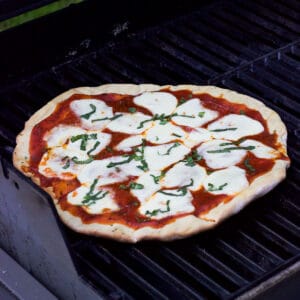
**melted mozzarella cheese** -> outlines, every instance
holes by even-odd
[[[58,177],[66,180],[74,178],[78,174],[79,174],[83,167],[83,165],[77,164],[71,160],[68,162],[69,158],[71,158],[75,156],[80,160],[85,160],[86,156],[80,151],[75,151],[66,153],[65,149],[61,147],[50,149],[50,150],[43,155],[41,160],[39,164],[39,173],[47,177],[53,178],[54,177]],[[66,168],[67,163],[68,164],[70,165]]]
[[[186,147],[179,143],[175,148],[175,143],[168,143],[170,144],[165,144],[157,146],[149,146],[145,147],[144,154],[144,156],[150,170],[162,170],[168,166],[184,158],[185,155],[190,152],[190,149]],[[169,148],[173,147],[172,149]]]
[[[122,116],[110,122],[107,126],[108,129],[115,132],[121,132],[129,134],[139,134],[146,130],[147,129],[152,125],[152,121],[147,122],[142,125],[140,124],[146,120],[150,120],[152,117],[139,112],[136,113],[116,113],[116,115],[121,114],[122,114]]]
[[[187,134],[187,137],[183,142],[187,147],[192,148],[199,144],[212,139],[212,137],[211,133],[207,130],[203,128],[196,128]]]
[[[174,112],[181,116],[178,116],[172,117],[172,121],[179,125],[187,126],[192,127],[199,127],[204,124],[218,117],[218,112],[208,109],[204,108],[201,103],[202,102],[198,99],[192,99],[177,107],[176,111]]]
[[[193,185],[189,187],[187,188],[193,191],[200,189],[204,180],[206,176],[206,172],[205,168],[201,167],[198,165],[192,166],[188,166],[183,162],[179,162],[168,171],[165,176],[162,180],[162,185],[165,187],[178,187],[190,184],[192,179]]]
[[[238,193],[249,186],[246,176],[245,170],[235,166],[230,167],[222,170],[216,171],[211,174],[205,179],[203,184],[205,189],[209,192],[213,194],[217,195],[221,194],[234,195]]]
[[[264,131],[263,125],[258,121],[243,115],[231,114],[225,116],[214,122],[208,125],[208,128],[216,139],[220,139],[237,140],[243,137],[248,136],[255,135],[260,133]]]
[[[116,150],[121,151],[131,151],[133,147],[137,146],[143,143],[142,142],[143,137],[140,135],[135,135],[124,139],[115,147]]]
[[[72,126],[66,125],[57,125],[59,126],[55,127],[45,134],[44,139],[47,143],[48,148],[56,147],[64,145],[71,136],[74,136],[82,134],[86,134],[85,130],[79,127]]]
[[[87,129],[92,129],[97,130],[103,129],[111,120],[105,120],[94,122],[92,120],[109,118],[113,117],[113,111],[111,107],[106,105],[104,101],[95,99],[89,99],[87,100],[76,100],[71,102],[70,106],[72,110],[80,119],[83,127]],[[95,107],[95,112],[85,119],[83,116],[93,111],[93,107]]]
[[[206,163],[210,168],[217,169],[229,167],[234,165],[238,163],[244,158],[246,154],[246,150],[241,149],[237,150],[232,150],[228,152],[224,152],[218,153],[216,152],[212,153],[209,151],[221,151],[232,147],[237,149],[237,147],[229,141],[225,140],[213,140],[211,141],[205,142],[198,147],[197,152],[205,159]]]
[[[256,147],[252,150],[250,150],[255,156],[259,158],[263,158],[268,159],[275,158],[280,154],[276,150],[270,147],[265,145],[262,143],[255,140],[254,140],[248,139],[250,140],[246,140],[239,145],[243,147],[253,146]]]
[[[134,103],[147,109],[153,114],[163,114],[168,115],[172,113],[176,107],[177,103],[177,101],[176,97],[169,93],[161,92],[146,92],[134,98]]]
[[[155,176],[159,177],[161,172],[157,171],[151,171],[153,172],[148,172],[141,175],[135,182],[143,185],[143,189],[132,189],[130,193],[137,197],[140,202],[143,202],[153,195],[156,191],[158,191],[161,187],[160,181],[159,180],[156,184],[153,177],[151,176]]]
[[[75,205],[80,206],[90,214],[100,214],[102,213],[115,211],[119,209],[119,207],[114,200],[113,195],[111,190],[102,188],[103,187],[96,187],[94,194],[99,192],[100,190],[103,194],[104,193],[108,192],[103,198],[95,200],[95,203],[92,203],[88,205],[85,205],[85,204],[81,202],[84,201],[84,197],[88,194],[90,190],[90,186],[82,186],[67,195],[67,201],[71,204]]]
[[[168,123],[164,125],[159,124],[159,121],[155,121],[153,127],[146,131],[146,140],[147,140],[154,144],[160,144],[167,143],[171,141],[180,139],[180,140],[185,138],[186,134],[184,130],[179,127],[174,125],[170,123]]]
[[[162,193],[158,192],[152,197],[146,201],[142,203],[139,208],[139,212],[144,215],[153,219],[161,219],[166,217],[184,213],[190,213],[194,211],[194,207],[192,204],[193,197],[189,191],[183,196],[169,196]],[[174,190],[165,190],[165,192],[174,192]]]

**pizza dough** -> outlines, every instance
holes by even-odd
[[[227,217],[238,212],[251,201],[267,193],[285,178],[289,161],[286,150],[287,131],[278,114],[253,98],[213,86],[200,86],[188,85],[170,86],[118,84],[109,84],[94,88],[88,87],[76,88],[61,94],[39,110],[27,121],[24,130],[18,135],[13,160],[16,167],[51,195],[59,215],[65,224],[77,232],[111,238],[121,241],[136,242],[145,239],[173,240],[183,238],[214,227]]]

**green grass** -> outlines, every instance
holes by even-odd
[[[20,25],[30,21],[41,17],[52,13],[67,7],[72,4],[83,2],[85,0],[59,0],[52,3],[24,13],[6,20],[0,22],[0,32],[2,32],[6,30]]]

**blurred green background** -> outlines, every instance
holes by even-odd
[[[72,4],[83,2],[85,0],[58,0],[46,5],[26,12],[19,15],[0,22],[0,32],[4,31],[8,29],[12,28],[30,21],[41,17],[57,11],[67,7]]]

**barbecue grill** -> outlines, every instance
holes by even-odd
[[[102,1],[86,1],[56,13],[2,33],[0,37],[3,63],[0,76],[0,160],[0,247],[6,252],[0,251],[0,290],[6,299],[101,299],[177,298],[184,299],[245,299],[268,296],[274,299],[297,299],[300,291],[300,203],[298,199],[300,172],[300,101],[300,4],[296,0],[280,1],[259,0],[251,1],[227,1],[172,1],[167,8],[145,1],[112,1],[104,7]],[[157,242],[142,242],[136,245],[122,244],[108,240],[80,235],[71,231],[60,222],[50,198],[11,166],[16,134],[20,132],[29,116],[59,93],[77,86],[95,86],[111,82],[171,84],[211,84],[235,90],[257,98],[279,113],[288,128],[288,150],[292,163],[286,180],[273,190],[215,229],[184,240],[167,243]]]

